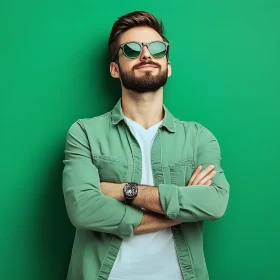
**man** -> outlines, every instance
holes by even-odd
[[[203,220],[216,220],[223,216],[227,206],[229,195],[229,185],[220,166],[220,149],[217,140],[210,131],[198,123],[181,121],[174,117],[163,104],[163,87],[171,73],[171,66],[168,60],[169,44],[163,33],[162,25],[152,14],[145,12],[134,12],[121,17],[114,23],[109,40],[109,49],[111,58],[110,71],[113,78],[121,79],[122,97],[112,111],[100,116],[76,121],[69,130],[66,145],[63,176],[63,190],[69,218],[76,228],[76,232],[68,274],[68,280],[106,280],[150,279],[157,280],[182,279],[204,280],[209,279],[203,252]]]

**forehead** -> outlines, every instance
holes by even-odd
[[[153,29],[148,27],[135,27],[128,30],[121,35],[119,39],[119,44],[120,44],[131,41],[142,42],[147,43],[145,42],[158,41],[163,41],[162,37]]]

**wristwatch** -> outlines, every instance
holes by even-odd
[[[127,204],[132,204],[133,199],[137,196],[138,192],[138,185],[137,183],[129,182],[130,183],[126,183],[126,184],[123,189],[123,191],[126,205]]]

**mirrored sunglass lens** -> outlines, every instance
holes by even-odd
[[[149,50],[151,54],[152,55],[156,58],[160,58],[164,56],[166,52],[166,45],[162,42],[154,42],[149,45]]]
[[[138,57],[141,51],[141,49],[140,45],[139,45],[135,43],[129,43],[124,45],[123,50],[126,56],[128,56],[130,58],[134,58]]]

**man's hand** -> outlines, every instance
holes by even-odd
[[[207,167],[202,171],[202,165],[201,165],[197,167],[192,176],[188,182],[187,186],[196,185],[201,185],[210,186],[212,182],[210,179],[216,174],[216,171],[214,169],[214,165],[210,165]]]

